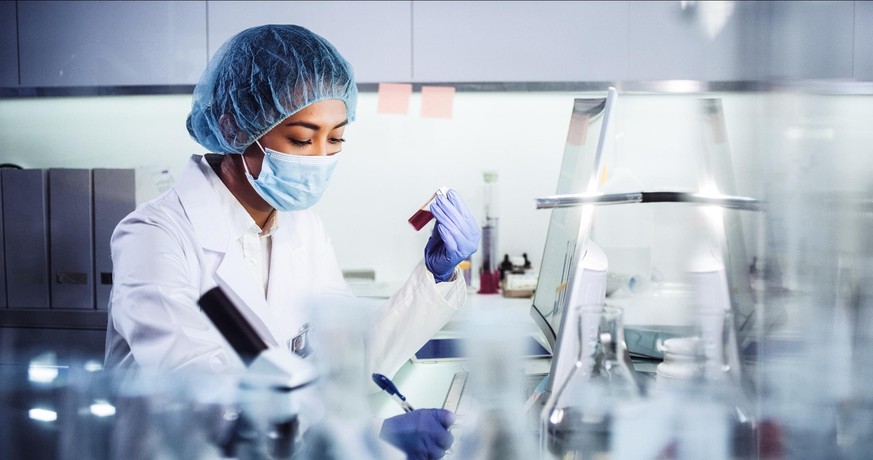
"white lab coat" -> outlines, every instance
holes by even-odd
[[[263,285],[245,264],[240,242],[232,241],[229,220],[208,177],[213,173],[204,157],[195,155],[174,187],[155,199],[140,206],[119,224],[112,236],[113,286],[109,307],[105,366],[111,368],[190,369],[224,371],[242,368],[243,363],[196,304],[201,295],[219,283],[234,296],[242,300],[241,311],[269,346],[285,347],[306,320],[306,305],[300,304],[309,294],[323,292],[352,294],[338,267],[332,245],[317,214],[311,210],[279,213],[277,229],[273,235],[268,289],[265,298]],[[439,289],[422,261],[398,292],[381,306],[374,315],[368,351],[368,370],[392,376],[411,355],[448,322],[465,301],[466,290],[462,277]]]

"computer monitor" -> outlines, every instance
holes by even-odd
[[[719,248],[713,247],[712,262],[703,272],[701,267],[689,268],[690,279],[695,297],[689,301],[701,307],[730,309],[733,313],[739,347],[744,348],[753,337],[755,329],[755,308],[750,287],[749,266],[740,215],[748,211],[759,210],[761,204],[755,199],[735,195],[737,191],[726,138],[721,100],[713,98],[701,98],[703,146],[703,164],[698,177],[700,182],[698,191],[631,191],[609,194],[598,193],[598,188],[605,151],[610,139],[611,119],[615,97],[610,94],[604,102],[600,130],[600,141],[592,151],[579,148],[579,144],[568,143],[561,171],[558,196],[538,199],[538,207],[553,208],[537,293],[531,313],[553,350],[553,380],[558,380],[554,370],[568,365],[560,362],[575,356],[564,344],[573,342],[576,334],[563,334],[564,324],[573,324],[570,305],[597,303],[604,281],[607,265],[606,257],[589,238],[594,206],[634,203],[683,203],[721,207],[723,220],[711,221]],[[625,327],[625,335],[628,352],[642,356],[661,357],[658,343],[671,336],[693,334],[690,325],[672,326],[661,325]],[[571,124],[571,134],[583,122],[591,120],[578,114],[588,107],[600,108],[595,104],[578,101]],[[574,280],[579,287],[573,289]]]
[[[591,229],[592,209],[589,205],[552,209],[538,280],[538,287],[534,296],[531,315],[544,334],[550,351],[555,352],[555,341],[559,331],[564,310],[569,281],[576,268],[578,243],[587,239]],[[575,98],[557,186],[557,195],[581,193],[596,189],[603,166],[603,150],[617,94],[611,87],[606,98]],[[600,133],[596,139],[591,133]]]
[[[541,330],[553,355],[551,381],[558,381],[562,369],[566,369],[568,360],[575,360],[575,354],[571,348],[576,346],[575,334],[562,334],[570,303],[602,303],[605,299],[605,291],[607,264],[606,255],[589,239],[593,218],[593,205],[553,209],[547,234],[537,287],[530,313],[535,322]],[[558,195],[596,192],[603,171],[605,151],[612,139],[611,127],[617,96],[616,89],[610,88],[605,98],[575,98],[557,186]],[[599,133],[595,140],[593,133]],[[558,339],[566,335],[566,340]]]

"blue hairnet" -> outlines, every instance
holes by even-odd
[[[223,44],[212,58],[193,92],[192,108],[186,123],[190,135],[209,151],[219,153],[241,153],[251,144],[287,118],[305,107],[321,100],[336,99],[344,101],[349,122],[354,121],[357,93],[352,67],[327,40],[302,27],[293,25],[265,25],[244,30]]]

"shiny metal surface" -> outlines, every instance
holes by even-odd
[[[536,209],[550,209],[580,206],[588,204],[595,205],[609,205],[639,203],[692,203],[696,204],[718,206],[731,209],[750,210],[761,210],[763,203],[756,199],[738,196],[709,196],[701,194],[684,192],[639,192],[604,194],[579,194],[557,195],[536,199]]]
[[[775,81],[709,81],[687,80],[663,80],[659,81],[586,81],[544,82],[417,82],[412,84],[414,92],[420,92],[422,86],[442,86],[453,87],[459,92],[604,92],[611,86],[624,93],[693,94],[731,92],[758,93],[787,92],[833,95],[873,95],[873,82],[862,81],[811,80]],[[193,92],[194,85],[153,85],[147,86],[43,87],[0,87],[0,98],[58,97],[73,96],[165,95],[187,95]],[[378,92],[378,83],[363,83],[358,85],[359,92]]]

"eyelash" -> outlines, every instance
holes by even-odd
[[[312,140],[302,141],[291,139],[292,144],[298,147],[304,147],[312,145]],[[347,141],[343,138],[331,138],[327,141],[333,144],[341,144]]]

